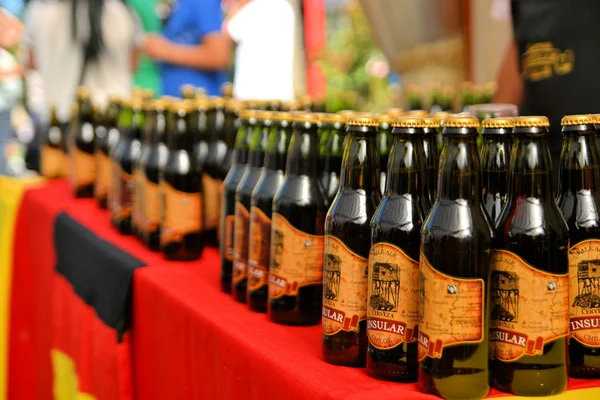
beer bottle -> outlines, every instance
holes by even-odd
[[[325,226],[324,270],[322,319],[323,343],[323,354],[325,361],[332,364],[358,367],[366,364],[366,330],[368,279],[368,261],[371,233],[369,224],[381,199],[379,161],[376,141],[378,121],[376,117],[354,117],[347,122],[348,144],[344,150],[340,179],[339,189],[326,217]]]
[[[283,110],[282,109],[282,102],[279,100],[269,100],[267,104],[267,111],[274,111],[274,112]]]
[[[390,149],[392,145],[392,136],[391,132],[392,128],[391,124],[394,118],[387,114],[382,114],[378,116],[379,124],[378,132],[376,138],[377,147],[380,161],[380,179],[381,193],[385,193],[387,171]]]
[[[216,247],[218,243],[217,234],[221,212],[221,207],[224,177],[221,173],[220,166],[227,152],[227,146],[224,140],[224,133],[225,111],[226,101],[222,98],[213,98],[207,114],[207,155],[203,177],[205,209],[204,233],[207,244]]]
[[[51,107],[49,127],[40,151],[40,167],[41,175],[47,178],[58,178],[66,176],[65,166],[66,162],[65,160],[66,156],[64,151],[66,139],[61,122],[58,118],[56,106]]]
[[[144,191],[145,185],[145,180],[143,171],[140,165],[140,160],[143,152],[148,150],[144,138],[147,125],[154,126],[152,100],[153,92],[147,88],[143,93],[143,101],[142,105],[143,115],[143,119],[140,124],[135,135],[136,137],[133,142],[136,147],[139,146],[139,150],[137,150],[137,156],[133,161],[132,178],[134,190],[133,195],[133,207],[131,216],[132,228],[132,233],[141,240],[143,240],[143,209],[145,202],[145,195]]]
[[[421,240],[421,229],[426,217],[426,202],[421,176],[425,175],[425,170],[422,140],[425,125],[424,120],[410,117],[399,117],[392,122],[393,143],[391,149],[387,183],[383,198],[373,217],[371,231],[371,249],[369,253],[367,327],[367,371],[372,376],[380,379],[409,382],[417,380],[418,371],[417,348],[419,289],[419,256]]]
[[[448,112],[437,112],[429,115],[429,117],[438,120],[439,124],[437,139],[437,148],[438,154],[440,154],[442,150],[443,144],[443,126],[444,120],[450,116],[451,114]]]
[[[428,111],[420,109],[411,109],[413,110],[406,111],[405,115],[417,118],[426,118],[430,115]]]
[[[544,396],[560,393],[567,386],[566,347],[569,330],[569,299],[568,256],[569,234],[567,225],[553,197],[550,181],[552,166],[546,138],[550,129],[547,117],[529,117],[517,117],[514,121],[515,147],[512,152],[513,159],[510,166],[511,181],[508,200],[497,223],[497,243],[492,254],[491,321],[490,336],[494,350],[491,356],[491,367],[495,386],[502,390],[521,396]]]
[[[346,117],[340,114],[326,114],[321,122],[321,128],[322,132],[319,145],[320,161],[320,180],[326,196],[327,204],[331,204],[337,192],[339,184],[339,178],[342,164],[343,146],[345,134],[344,129],[345,129]]]
[[[180,89],[181,95],[182,98],[188,100],[195,100],[196,98],[197,93],[196,89],[193,85],[189,84],[184,84],[186,85],[182,85]]]
[[[568,225],[571,245],[568,255],[569,269],[570,336],[569,343],[569,375],[578,378],[600,378],[600,329],[598,313],[598,303],[594,298],[600,295],[597,283],[597,265],[600,258],[600,198],[598,192],[600,188],[600,154],[596,146],[597,134],[594,126],[595,118],[587,115],[573,115],[562,118],[562,131],[565,138],[561,154],[559,190],[557,203]]]
[[[497,221],[506,202],[508,194],[510,157],[512,138],[512,130],[514,126],[512,118],[489,118],[482,121],[482,127],[483,145],[481,149],[480,158],[482,165],[482,179],[483,183],[482,192],[482,198],[485,207],[490,217],[493,222]]]
[[[271,224],[273,199],[283,182],[285,167],[291,134],[291,114],[287,112],[278,112],[273,115],[273,123],[269,131],[268,143],[261,175],[252,194],[251,201],[249,231],[247,301],[251,310],[264,313],[267,311],[268,290],[268,272],[270,257]]]
[[[222,228],[220,242],[221,274],[221,289],[227,293],[231,293],[232,283],[232,275],[234,256],[234,239],[235,233],[234,228],[236,204],[235,203],[235,196],[236,190],[247,168],[248,156],[248,147],[249,139],[256,125],[256,121],[257,111],[246,109],[239,112],[239,117],[240,125],[235,138],[235,144],[232,156],[232,165],[224,181],[224,191],[221,215],[221,224]]]
[[[233,96],[233,84],[230,82],[226,82],[221,85],[220,90],[221,95],[226,99],[231,99]]]
[[[145,202],[142,213],[142,233],[143,241],[150,250],[155,251],[160,251],[160,222],[161,211],[160,206],[159,177],[163,173],[167,160],[168,153],[166,145],[166,134],[169,102],[162,100],[153,101],[151,115],[146,122],[144,130],[144,141],[146,145],[140,157],[140,168],[143,172],[143,187]]]
[[[113,157],[112,179],[115,184],[115,188],[114,195],[111,199],[111,214],[113,223],[120,233],[128,235],[132,233],[132,216],[135,193],[135,184],[133,178],[133,171],[134,167],[137,162],[141,152],[141,132],[144,125],[143,102],[140,98],[131,100],[130,108],[125,103],[123,107],[128,109],[120,123],[121,127],[119,144],[118,144]]]
[[[591,116],[594,120],[594,126],[597,133],[596,138],[596,148],[597,146],[599,153],[600,151],[600,114],[590,114],[590,118]]]
[[[493,226],[481,202],[479,157],[477,151],[478,119],[468,116],[456,116],[446,119],[443,132],[445,143],[441,156],[438,189],[436,200],[422,230],[420,262],[419,330],[418,337],[419,381],[421,390],[448,399],[472,399],[485,397],[489,393],[488,342],[490,254],[493,238]]]
[[[252,194],[261,175],[261,171],[264,162],[268,136],[273,120],[273,112],[260,111],[257,116],[257,122],[250,137],[247,168],[236,190],[235,196],[234,249],[234,256],[232,286],[232,295],[238,302],[246,303],[246,298],[249,246],[249,233],[251,198]]]
[[[110,96],[107,108],[104,114],[103,123],[96,127],[96,145],[95,154],[97,174],[94,190],[94,196],[100,208],[105,209],[108,207],[108,195],[111,178],[111,161],[110,157],[111,151],[119,139],[119,134],[117,126],[120,110],[120,99],[115,96]]]
[[[429,207],[426,211],[428,213],[436,198],[438,179],[438,170],[440,162],[440,156],[437,150],[437,142],[438,130],[440,126],[439,120],[433,118],[425,117],[424,120],[425,124],[423,140],[424,160],[427,176],[425,183]]]
[[[311,113],[298,113],[293,116],[293,131],[289,147],[284,181],[273,201],[271,248],[271,256],[269,272],[268,315],[271,321],[287,325],[317,325],[321,318],[324,237],[323,233],[325,214],[325,195],[319,179],[318,166],[318,144],[317,140],[318,120]]]
[[[70,155],[70,172],[71,182],[74,192],[76,198],[93,198],[94,184],[96,176],[96,167],[94,159],[95,141],[94,122],[94,110],[91,102],[89,90],[84,87],[80,87],[77,92],[77,116],[72,121],[69,129]]]
[[[198,259],[201,255],[204,247],[204,241],[202,231],[203,216],[202,193],[202,168],[197,165],[197,159],[194,153],[194,136],[193,119],[194,103],[191,99],[175,103],[171,106],[173,121],[169,124],[171,129],[167,135],[167,143],[168,151],[167,160],[159,184],[161,196],[161,208],[162,212],[161,221],[160,240],[163,253],[167,259],[183,261]]]

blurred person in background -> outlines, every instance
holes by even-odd
[[[133,82],[134,87],[139,87],[153,90],[155,97],[160,97],[162,92],[162,84],[159,66],[150,58],[145,53],[140,53],[137,62],[137,68],[134,75]],[[138,16],[144,31],[148,33],[156,34],[161,32],[162,26],[157,9],[160,0],[127,0],[127,3],[134,9]]]
[[[264,100],[277,99],[284,101],[294,100],[296,93],[295,81],[296,53],[302,46],[297,40],[302,31],[300,18],[296,15],[296,11],[291,2],[296,3],[296,0],[239,0],[230,10],[223,29],[236,44],[235,71],[233,85],[233,92],[235,97],[243,100],[254,99]]]
[[[59,118],[64,121],[68,120],[69,106],[75,99],[77,87],[83,85],[90,89],[94,103],[104,109],[109,95],[128,96],[131,90],[132,72],[135,68],[135,44],[143,39],[137,17],[122,0],[32,0],[26,10],[25,21],[24,44],[29,50],[29,61],[30,67],[37,69],[42,77],[46,111],[52,105],[56,105]]]
[[[221,31],[223,17],[221,8],[220,0],[163,0],[161,4],[163,24],[162,35],[150,35],[145,39],[144,50],[151,58],[160,63],[164,95],[179,96],[181,86],[185,84],[191,84],[205,89],[208,95],[219,95],[219,90],[222,84],[227,81],[227,68],[229,64],[231,55],[231,44]]]

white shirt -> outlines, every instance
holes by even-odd
[[[237,43],[233,92],[235,97],[244,100],[254,99],[261,100],[278,99],[284,101],[290,101],[294,99],[294,53],[296,48],[297,22],[293,7],[285,0],[252,0],[231,18],[226,28],[232,39]]]
[[[85,31],[89,25],[85,3],[81,2],[78,11],[78,25],[80,40],[73,41],[71,31],[71,1],[47,1],[43,2],[38,0],[30,4],[26,13],[24,42],[33,51],[38,70],[43,80],[43,87],[46,109],[55,104],[62,119],[68,116],[70,104],[75,101],[75,94],[79,81],[83,64],[83,44],[90,31]],[[98,60],[89,62],[86,71],[83,84],[90,89],[93,102],[101,107],[105,106],[110,94],[125,96],[129,95],[131,88],[131,57],[138,31],[135,18],[126,5],[118,0],[106,0],[102,14],[102,30],[104,47]]]

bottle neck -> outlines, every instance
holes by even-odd
[[[172,128],[167,140],[167,144],[170,150],[185,150],[192,151],[194,142],[194,132],[190,125],[190,114],[185,114],[180,112],[180,113],[175,114]]]
[[[551,182],[551,173],[552,167],[549,150],[545,136],[537,134],[531,135],[526,134],[517,136],[513,153],[513,160],[511,161],[510,176],[511,183],[510,188],[509,195],[512,200],[516,197],[539,198],[549,199],[553,201]]]
[[[224,136],[225,115],[223,108],[216,108],[210,110],[207,116],[208,118],[208,142],[215,142],[218,140],[223,140]]]
[[[440,165],[437,195],[437,200],[448,199],[452,200],[461,199],[466,199],[472,204],[479,204],[481,195],[480,188],[480,164],[477,147],[476,135],[470,134],[465,135],[447,136],[444,139],[444,145],[440,160]]]
[[[284,126],[277,124],[271,127],[269,135],[267,151],[265,155],[264,167],[273,171],[284,171],[286,162],[290,139],[291,139],[291,127],[286,121]]]
[[[247,120],[241,122],[235,138],[235,143],[233,155],[232,160],[232,165],[242,164],[246,164],[248,160],[248,148],[249,138],[254,129],[255,122],[247,121]]]
[[[587,131],[582,133],[574,133],[567,134],[563,143],[563,148],[561,153],[560,168],[559,193],[563,195],[571,195],[582,190],[587,190],[595,192],[600,188],[600,155],[596,143],[597,134]]]
[[[142,139],[142,132],[144,128],[145,124],[145,115],[142,109],[140,108],[138,109],[134,109],[132,119],[132,127],[130,135],[130,139],[141,141]]]
[[[271,123],[270,125],[270,121],[268,124],[263,123],[255,125],[252,135],[250,139],[249,151],[248,156],[248,164],[254,167],[261,168],[263,165],[265,156],[265,152],[267,148],[268,138],[270,131]]]
[[[235,113],[231,111],[225,113],[224,125],[222,130],[223,132],[223,139],[226,144],[228,149],[233,149],[235,142],[236,133],[239,128],[240,123]]]
[[[318,163],[319,159],[318,146],[318,129],[316,125],[311,125],[309,128],[299,127],[294,128],[290,143],[288,157],[286,167],[286,174],[293,175],[304,175],[313,178],[317,178],[318,172]]]
[[[78,103],[79,112],[78,115],[80,122],[93,122],[94,112],[92,104],[90,100],[91,99],[80,99]]]
[[[414,197],[420,198],[424,196],[425,185],[423,179],[427,175],[421,172],[425,170],[422,141],[416,134],[402,134],[394,136],[393,143],[390,153],[390,158],[388,163],[390,174],[388,174],[386,184],[386,194],[409,194]]]
[[[350,188],[355,189],[362,189],[370,192],[375,191],[380,191],[380,169],[379,156],[375,139],[376,132],[370,129],[365,131],[354,131],[350,132],[349,142],[343,153],[341,173],[340,176],[340,189]]]

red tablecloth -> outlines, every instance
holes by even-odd
[[[207,248],[201,260],[188,263],[166,262],[160,254],[150,252],[133,238],[120,235],[110,227],[107,214],[97,208],[92,200],[73,200],[65,182],[54,182],[26,193],[18,222],[11,324],[9,399],[51,399],[52,384],[51,349],[59,349],[73,357],[83,391],[101,399],[133,398],[146,400],[159,399],[287,399],[410,399],[435,398],[418,393],[415,384],[387,383],[370,378],[364,370],[331,366],[322,361],[320,351],[321,327],[288,327],[270,323],[265,315],[254,313],[219,291],[219,261],[216,249]],[[149,266],[135,270],[133,292],[133,326],[122,343],[115,344],[115,332],[106,327],[98,328],[98,320],[89,306],[77,303],[67,281],[53,271],[52,224],[55,216],[61,209],[102,238],[122,248]],[[600,386],[600,381],[570,380],[570,389]],[[55,333],[65,331],[58,325],[65,321],[78,328],[69,335]],[[494,391],[491,396],[503,395]]]

